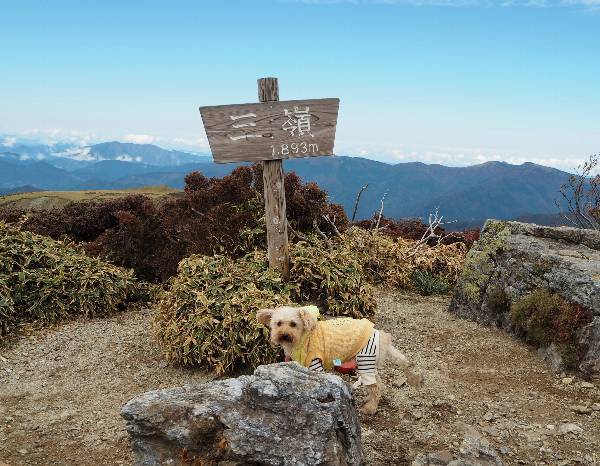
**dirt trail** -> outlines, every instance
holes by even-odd
[[[591,407],[600,401],[600,387],[587,388],[577,378],[568,385],[541,363],[532,349],[500,331],[455,318],[447,312],[448,298],[427,298],[381,291],[376,321],[378,327],[392,332],[400,347],[426,376],[426,384],[420,389],[396,386],[401,374],[391,367],[383,375],[386,388],[380,411],[375,417],[362,419],[365,450],[370,464],[408,464],[419,453],[441,450],[456,454],[465,431],[478,432],[496,448],[505,464],[600,464],[600,410],[578,415],[571,406]],[[123,403],[142,391],[209,380],[210,376],[202,372],[165,366],[150,330],[148,312],[132,311],[114,318],[70,323],[20,339],[14,346],[0,350],[0,465],[106,465],[129,464],[131,460],[128,440],[119,411]],[[574,423],[582,429],[582,433],[559,434],[559,424]]]
[[[122,405],[136,395],[146,391],[196,382],[200,383],[211,379],[202,371],[167,367],[151,334],[149,312],[131,311],[112,318],[67,323],[54,330],[35,333],[7,351],[0,349],[0,355],[8,361],[0,360],[0,466],[4,462],[10,465],[115,465],[131,463],[129,440],[119,413]]]
[[[600,464],[600,410],[585,415],[576,413],[571,406],[591,407],[600,401],[600,383],[591,388],[576,378],[567,386],[561,376],[548,369],[537,356],[535,350],[503,332],[460,319],[447,312],[448,298],[425,298],[397,293],[383,293],[379,298],[376,325],[395,335],[397,344],[426,376],[426,384],[420,389],[403,386],[400,390],[392,386],[398,375],[388,370],[383,378],[387,385],[381,415],[362,423],[367,453],[374,464],[401,464],[421,453],[445,450],[455,455],[466,432],[476,432],[486,438],[497,451],[505,464]],[[559,425],[572,422],[584,430],[579,434],[559,434]]]

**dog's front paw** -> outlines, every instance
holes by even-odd
[[[378,406],[378,404],[370,401],[368,401],[360,408],[360,412],[365,415],[372,415],[376,413]]]

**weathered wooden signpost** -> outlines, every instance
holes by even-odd
[[[258,80],[258,93],[260,103],[200,107],[200,112],[215,163],[223,163],[245,161],[262,161],[267,232],[269,266],[279,271],[285,279],[289,278],[289,259],[284,181],[282,159],[333,155],[333,151],[339,103],[338,98],[285,101],[279,101],[278,83],[276,78],[263,78]]]

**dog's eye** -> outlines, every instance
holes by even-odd
[[[278,321],[277,324],[278,327],[282,325],[282,322],[280,321]]]
[[[290,327],[296,327],[297,324],[295,324],[297,323],[292,321],[290,324]]]

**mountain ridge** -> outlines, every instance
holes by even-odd
[[[81,168],[96,162],[106,160],[116,160],[142,163],[159,166],[176,166],[188,163],[208,163],[213,161],[211,156],[200,154],[195,154],[177,150],[167,149],[151,144],[139,144],[114,141],[109,141],[87,146],[82,146],[61,143],[52,145],[34,144],[30,145],[24,144],[0,145],[0,156],[5,153],[19,154],[22,161],[29,160],[47,161],[68,170]]]
[[[439,164],[426,164],[422,162],[409,162],[392,164],[358,157],[338,156],[284,160],[285,172],[294,171],[305,181],[315,182],[329,193],[330,201],[342,204],[348,213],[352,212],[358,191],[366,184],[358,210],[358,219],[370,218],[380,207],[385,194],[384,214],[394,218],[409,217],[424,217],[437,208],[448,218],[468,222],[478,221],[487,217],[510,219],[525,215],[546,215],[557,213],[556,201],[559,197],[558,191],[571,175],[557,169],[529,162],[518,165],[495,161],[464,167],[451,167]],[[164,184],[174,188],[183,188],[185,175],[192,171],[200,171],[207,177],[222,177],[241,164],[217,164],[210,162],[210,158],[163,149],[158,146],[113,142],[92,145],[85,157],[91,155],[92,159],[65,168],[65,150],[41,160],[33,160],[30,153],[18,154],[14,148],[8,155],[0,153],[0,188],[9,189],[25,185],[51,190],[106,189],[121,189]],[[157,158],[164,154],[179,158],[179,154],[190,155],[191,164],[183,155],[170,165],[157,164]],[[155,163],[136,162],[138,157]],[[175,160],[171,158],[163,163]]]

